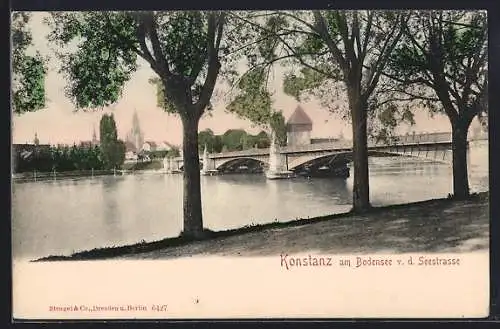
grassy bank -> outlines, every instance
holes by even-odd
[[[152,242],[142,242],[131,245],[101,248],[75,253],[69,256],[54,255],[42,258],[36,261],[52,261],[106,259],[118,257],[125,258],[168,258],[210,253],[229,255],[257,255],[278,253],[282,251],[303,251],[309,249],[318,249],[330,252],[357,252],[391,249],[395,252],[418,251],[440,251],[460,246],[464,242],[477,241],[484,248],[484,238],[489,234],[488,203],[488,192],[472,195],[469,200],[437,199],[407,204],[373,208],[369,213],[361,214],[345,213],[284,222],[277,222],[222,231],[213,231],[207,230],[204,239],[193,241],[181,236]],[[479,248],[476,243],[472,248]]]

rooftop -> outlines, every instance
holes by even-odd
[[[287,122],[287,125],[312,125],[312,121],[300,105],[299,104]]]

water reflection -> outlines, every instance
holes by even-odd
[[[54,254],[66,254],[79,250],[105,246],[134,243],[143,240],[149,241],[178,235],[182,228],[182,175],[166,175],[158,173],[148,175],[112,176],[18,184],[13,184],[13,256],[33,258]],[[352,192],[352,176],[347,179],[318,178],[268,181],[263,175],[244,175],[203,176],[201,180],[204,226],[216,230],[222,230],[275,221],[285,221],[347,211],[351,208]],[[395,157],[395,158],[370,158],[370,194],[373,205],[395,204],[444,197],[452,191],[452,173],[449,165]],[[471,153],[472,162],[469,168],[471,191],[488,190],[487,152]]]
[[[102,223],[103,221],[103,230],[108,240],[113,242],[116,241],[118,242],[123,239],[122,231],[122,227],[120,225],[120,214],[117,199],[118,193],[111,193],[116,190],[119,180],[108,180],[107,184],[103,179],[100,184],[101,190],[101,199],[102,201],[100,206],[103,210]]]

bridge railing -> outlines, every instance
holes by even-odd
[[[431,143],[444,143],[451,142],[451,133],[447,132],[440,132],[436,133],[410,134],[392,137],[387,140],[377,140],[370,138],[368,141],[368,147],[410,145]],[[291,153],[314,152],[319,152],[327,150],[347,150],[352,149],[352,140],[339,140],[339,141],[293,146],[285,146],[280,148],[280,152],[287,154]],[[209,154],[209,158],[251,157],[268,155],[270,150],[267,148],[258,149],[254,148],[248,150],[219,153],[213,153]],[[183,157],[175,157],[174,161],[182,161]]]

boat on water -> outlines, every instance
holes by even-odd
[[[214,170],[205,170],[207,171],[202,170],[200,171],[201,175],[206,176],[214,176],[222,174],[217,170],[216,169]]]
[[[296,174],[299,176],[310,178],[326,178],[330,177],[335,178],[346,178],[350,177],[350,171],[349,167],[341,167],[333,168],[326,166],[324,166],[312,171],[310,168],[305,168]]]
[[[296,177],[296,174],[292,171],[266,171],[265,174],[267,179],[287,179]]]

